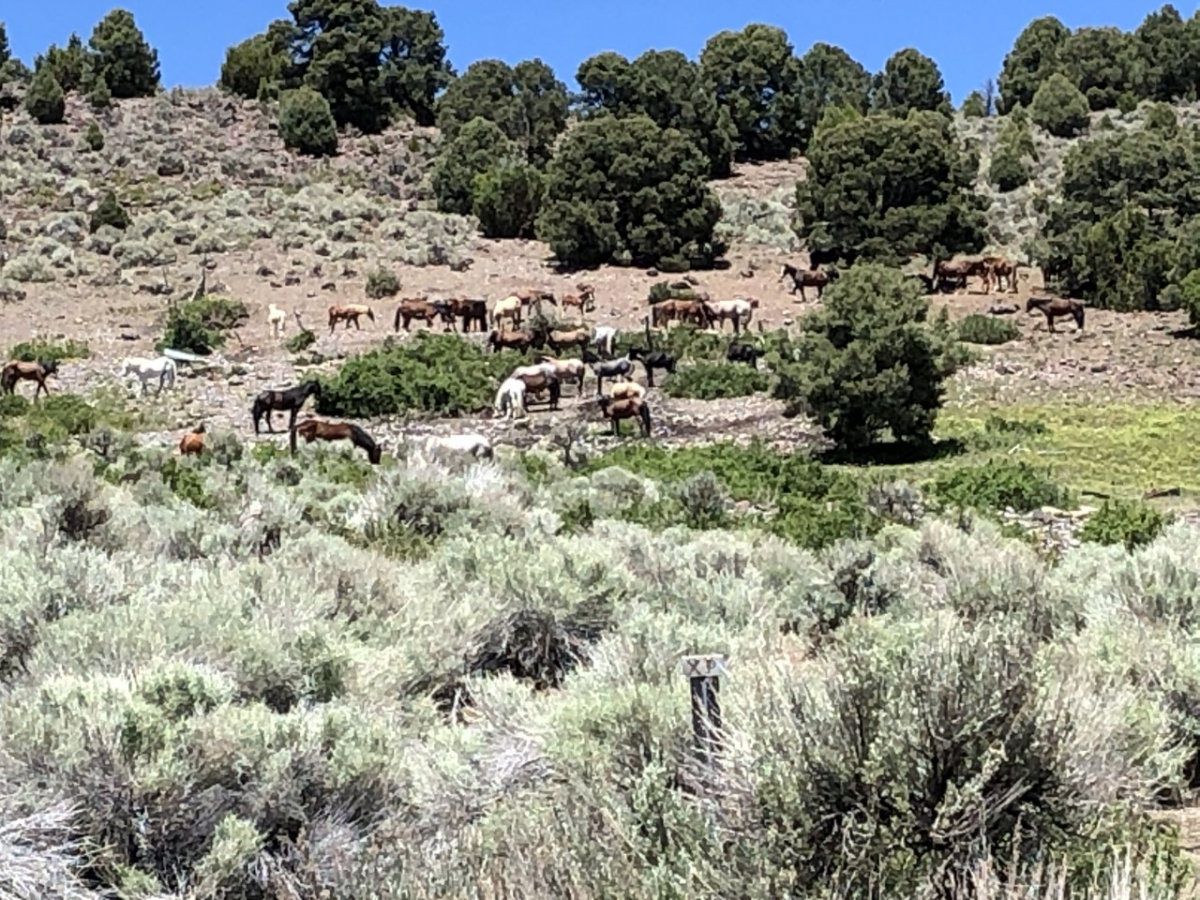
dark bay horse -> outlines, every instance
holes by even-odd
[[[1046,316],[1049,332],[1055,332],[1054,319],[1070,315],[1074,320],[1079,331],[1084,328],[1085,308],[1082,302],[1076,299],[1065,298],[1031,297],[1026,301],[1026,313],[1036,309],[1040,310]]]
[[[257,395],[251,409],[256,435],[260,433],[260,422],[265,414],[268,433],[274,433],[272,415],[274,411],[289,411],[290,415],[288,428],[290,433],[295,427],[296,419],[299,411],[309,396],[321,396],[321,383],[313,378],[300,384],[283,390],[266,390]]]
[[[318,439],[326,441],[349,440],[353,445],[365,451],[371,465],[378,465],[381,459],[382,449],[378,444],[366,431],[356,424],[345,422],[328,422],[313,418],[308,418],[296,427],[295,432],[309,444]]]
[[[23,380],[31,380],[36,382],[34,400],[43,392],[49,394],[46,378],[50,375],[58,373],[57,361],[44,359],[33,362],[15,360],[7,362],[0,371],[0,386],[6,394],[14,394],[16,389],[16,382]]]

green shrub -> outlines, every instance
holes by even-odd
[[[95,210],[91,214],[89,222],[89,230],[93,233],[97,232],[103,226],[107,225],[122,231],[129,227],[131,220],[125,208],[121,205],[112,191],[107,191]]]
[[[97,111],[101,111],[109,108],[112,103],[112,93],[108,86],[107,82],[103,77],[99,77],[95,81],[87,96],[88,101],[92,108]]]
[[[61,341],[43,338],[37,338],[33,340],[19,343],[10,349],[8,355],[9,359],[29,362],[41,360],[49,360],[60,361],[72,359],[85,359],[90,357],[90,350],[86,342],[79,342],[72,339]]]
[[[90,122],[84,138],[85,143],[92,152],[99,152],[104,149],[105,143],[104,136],[98,124],[94,121]]]
[[[303,86],[294,90],[285,91],[281,96],[279,110],[279,131],[285,146],[306,155],[315,156],[331,156],[336,154],[338,146],[337,126],[328,100],[310,87]]]
[[[1015,340],[1019,337],[1019,329],[1012,321],[982,314],[975,313],[965,317],[958,324],[958,339],[967,343],[986,345],[999,345]]]
[[[1170,521],[1168,517],[1154,507],[1139,501],[1118,500],[1105,500],[1099,510],[1089,517],[1077,535],[1080,540],[1107,545],[1122,543],[1128,550],[1150,543]]]
[[[708,400],[742,397],[765,391],[769,388],[769,377],[763,372],[743,364],[715,363],[706,362],[677,369],[668,379],[663,389],[665,394],[672,397]]]
[[[242,301],[216,295],[210,295],[175,305],[169,311],[163,339],[156,345],[159,350],[170,348],[203,355],[207,355],[224,346],[227,331],[237,327],[249,317],[248,309]]]
[[[519,162],[496,164],[473,179],[471,195],[471,212],[479,220],[482,233],[488,238],[530,238],[534,236],[536,220],[544,193],[543,179],[538,169],[531,165]]]
[[[49,70],[43,68],[35,72],[24,100],[26,110],[34,120],[43,125],[60,124],[64,121],[65,109],[65,96],[62,88]]]
[[[1065,507],[1072,503],[1069,491],[1052,481],[1048,475],[1023,462],[1014,463],[1003,461],[958,468],[933,480],[927,487],[927,493],[948,508],[971,509],[986,513],[995,513],[1009,508],[1019,513],[1029,512],[1044,506]]]
[[[317,398],[317,411],[323,415],[357,418],[365,418],[414,412],[427,412],[445,416],[475,413],[490,406],[500,382],[517,365],[523,364],[524,358],[515,352],[487,353],[479,346],[453,334],[430,334],[422,332],[400,345],[387,338],[382,348],[349,358],[336,375],[323,383],[321,396]]]
[[[365,288],[365,293],[368,298],[377,300],[395,296],[401,289],[399,278],[389,269],[382,267],[377,267],[369,273]]]
[[[317,342],[317,336],[312,330],[304,329],[296,334],[288,338],[285,343],[285,349],[290,353],[297,354],[303,352]]]
[[[1081,91],[1065,76],[1057,72],[1048,76],[1037,89],[1030,108],[1030,118],[1037,125],[1056,137],[1072,137],[1087,129],[1090,119],[1088,101]]]

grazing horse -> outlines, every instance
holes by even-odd
[[[35,362],[30,362],[15,360],[6,363],[0,373],[0,387],[5,393],[14,394],[17,381],[32,380],[36,382],[34,400],[44,391],[47,396],[50,392],[46,383],[47,377],[58,372],[57,361],[53,360],[42,359]]]
[[[198,455],[202,454],[205,448],[204,438],[205,428],[204,424],[201,424],[185,435],[184,434],[179,443],[179,453],[182,455]]]
[[[932,272],[933,284],[936,292],[940,292],[943,281],[955,283],[955,290],[966,290],[968,277],[983,275],[986,269],[983,260],[959,259],[961,260],[941,260],[935,261]]]
[[[501,348],[514,349],[524,352],[533,347],[544,347],[545,339],[544,332],[540,331],[536,332],[519,330],[509,331],[502,331],[493,329],[489,335],[487,342],[493,351],[498,352]]]
[[[614,350],[615,342],[619,331],[616,327],[608,325],[599,325],[595,327],[593,335],[587,346],[598,346],[606,356],[611,357]]]
[[[321,383],[313,378],[298,385],[285,389],[264,391],[257,395],[251,409],[256,435],[260,433],[260,421],[265,414],[268,433],[275,433],[272,424],[273,411],[290,411],[289,432],[295,429],[297,414],[309,396],[321,396]]]
[[[1007,282],[1007,292],[1011,293],[1017,291],[1016,280],[1016,265],[1010,260],[997,256],[989,256],[982,259],[983,269],[983,282],[984,292],[990,294],[993,288],[1002,292],[1006,290],[1005,286]]]
[[[630,355],[628,352],[625,356],[612,360],[590,362],[593,373],[597,379],[597,396],[601,395],[603,378],[615,379],[619,378],[629,379],[633,371],[633,363]]]
[[[576,384],[581,395],[584,380],[587,369],[586,363],[581,359],[560,359],[549,356],[541,355],[535,358],[538,364],[548,364],[552,366],[557,377],[563,382]]]
[[[394,316],[394,331],[398,333],[402,325],[407,333],[410,329],[410,322],[414,319],[422,320],[431,328],[436,319],[440,319],[448,326],[444,331],[453,326],[453,316],[447,303],[441,300],[430,301],[424,297],[417,298],[406,298],[401,300]]]
[[[676,369],[677,362],[674,356],[661,350],[647,350],[640,348],[632,348],[627,355],[629,359],[641,361],[647,373],[647,383],[649,387],[654,387],[653,369],[662,369],[669,373],[673,374]]]
[[[527,395],[549,391],[549,408],[557,411],[561,393],[561,385],[554,366],[548,362],[534,365],[517,367],[510,375],[508,380],[517,379],[524,383]]]
[[[332,335],[337,322],[344,321],[346,331],[352,321],[355,326],[356,330],[362,330],[358,319],[365,314],[373,323],[375,319],[373,311],[370,307],[360,304],[350,305],[332,305],[328,309],[330,335]]]
[[[296,434],[310,444],[317,439],[327,441],[348,440],[355,446],[364,450],[370,463],[375,466],[381,462],[382,449],[366,431],[354,423],[325,421],[314,418],[308,418],[295,427]]]
[[[283,309],[270,302],[268,313],[267,320],[272,329],[272,336],[277,337],[282,336],[285,327],[286,319],[286,313]]]
[[[1062,298],[1035,297],[1031,296],[1027,301],[1025,309],[1027,313],[1035,309],[1040,310],[1046,317],[1049,331],[1055,333],[1054,320],[1060,317],[1071,316],[1077,325],[1077,330],[1082,330],[1084,326],[1085,308],[1082,302],[1076,299]]]
[[[524,380],[510,377],[501,383],[495,398],[494,407],[496,415],[511,418],[524,417],[526,413],[525,399],[526,387]]]
[[[561,307],[565,313],[568,308],[578,309],[581,320],[587,312],[595,310],[595,289],[589,284],[582,282],[576,285],[576,289],[579,293],[564,296],[561,301]]]
[[[807,302],[805,287],[815,288],[817,299],[821,297],[824,289],[835,276],[829,272],[814,266],[806,271],[790,264],[784,263],[781,268],[779,279],[781,282],[790,277],[792,284],[789,293],[793,295],[799,290],[803,302]]]
[[[664,327],[672,321],[682,323],[690,320],[700,328],[708,328],[711,324],[711,316],[704,300],[698,299],[668,299],[655,304],[651,308],[652,326],[657,327]]]
[[[649,437],[651,429],[651,417],[648,403],[644,399],[637,397],[628,397],[623,399],[615,400],[611,397],[601,396],[598,401],[603,415],[611,420],[614,437],[620,435],[620,420],[628,418],[639,418],[642,436]]]
[[[432,456],[441,453],[470,456],[477,460],[481,459],[494,460],[494,448],[486,437],[478,433],[471,432],[445,436],[429,436],[409,442],[421,456]],[[394,455],[398,455],[400,448],[398,444]]]
[[[731,342],[726,352],[726,360],[731,363],[742,362],[756,369],[758,359],[765,355],[765,351],[747,343],[739,343]]]
[[[173,387],[176,379],[177,369],[175,361],[165,355],[153,359],[134,357],[125,359],[121,373],[122,377],[134,375],[138,378],[141,384],[141,393],[146,395],[148,382],[152,379],[158,380],[158,393],[161,393],[166,385]]]
[[[581,351],[591,340],[591,335],[588,329],[584,328],[570,330],[549,330],[546,334],[546,341],[553,353],[558,353],[564,349],[571,347],[578,347]]]
[[[719,331],[722,327],[726,318],[732,322],[735,336],[749,326],[754,311],[759,305],[759,300],[755,298],[740,298],[732,300],[711,302],[705,304],[711,320]]]

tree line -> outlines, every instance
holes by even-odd
[[[283,141],[301,153],[334,154],[345,132],[378,133],[403,116],[442,132],[431,187],[443,211],[475,215],[492,237],[539,237],[565,265],[634,264],[675,271],[712,265],[727,249],[713,235],[722,212],[709,181],[730,176],[734,162],[807,157],[808,177],[797,186],[797,230],[815,261],[900,263],[917,253],[932,258],[982,249],[987,200],[973,189],[980,156],[956,136],[950,97],[936,62],[913,48],[900,49],[874,74],[837,46],[819,42],[799,55],[783,29],[761,23],[713,35],[695,61],[675,50],[651,50],[634,59],[606,51],[582,62],[574,92],[539,58],[512,65],[493,59],[475,61],[459,74],[448,60],[445,35],[434,13],[366,0],[294,0],[266,30],[227,49],[218,86],[231,94],[277,104]],[[986,174],[997,191],[1015,190],[1027,182],[1036,149],[1032,128],[1065,138],[1088,131],[1094,111],[1131,109],[1143,100],[1195,99],[1200,92],[1200,12],[1186,20],[1168,4],[1128,34],[1112,27],[1069,29],[1049,15],[1029,23],[1006,56],[996,81],[966,97],[959,111],[964,116],[1006,116]],[[1143,252],[1145,277],[1103,276],[1101,270],[1125,271],[1132,257],[1095,258],[1110,241],[1081,233],[1099,224],[1122,235],[1115,247],[1141,247],[1129,227],[1176,246],[1188,203],[1158,202],[1148,211],[1131,197],[1119,211],[1089,199],[1100,176],[1092,149],[1068,154],[1064,192],[1033,252],[1065,286],[1099,297],[1120,280],[1118,306],[1158,304],[1162,288],[1183,284],[1177,254]],[[113,98],[147,96],[161,90],[158,59],[128,12],[118,8],[99,22],[86,45],[77,35],[36,57],[31,71],[13,57],[0,24],[0,80],[26,82],[26,107],[42,123],[62,121],[64,93],[82,92],[100,109]],[[1103,146],[1135,168],[1157,164],[1164,152],[1190,172],[1191,132],[1181,128],[1166,145],[1126,149],[1126,137],[1111,135]]]

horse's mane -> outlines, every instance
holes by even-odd
[[[352,423],[345,423],[349,432],[351,441],[354,445],[368,452],[374,451],[378,446],[377,442],[359,425]]]

